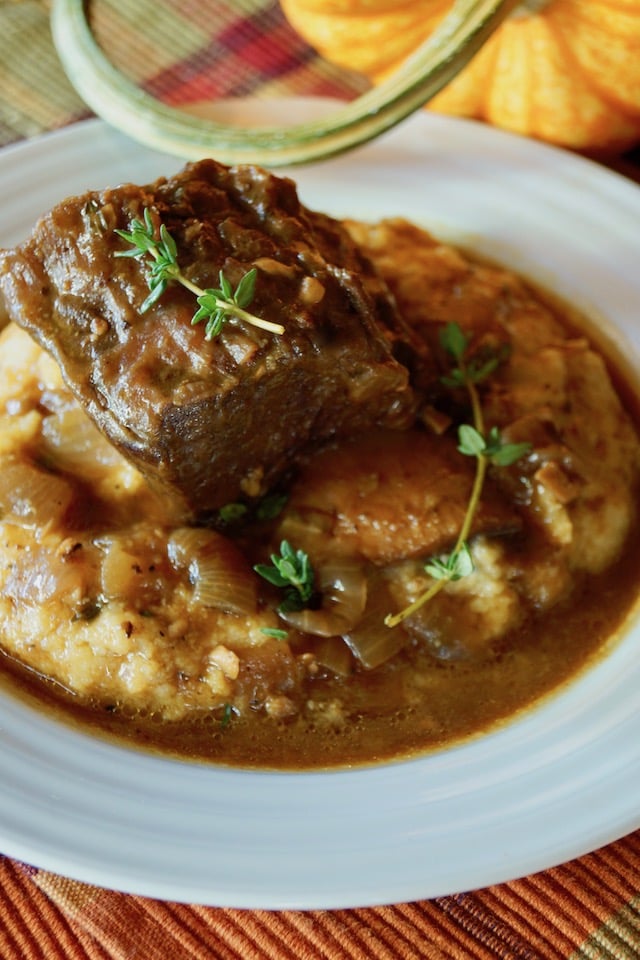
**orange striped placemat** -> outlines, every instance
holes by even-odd
[[[476,960],[636,960],[640,955],[640,836],[639,832],[568,864],[509,883],[434,900],[372,908],[323,911],[250,911],[169,903],[103,890],[5,859],[0,862],[0,956],[5,960],[108,960],[213,960],[317,960],[444,960],[448,958]]]

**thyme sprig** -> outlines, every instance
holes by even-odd
[[[474,564],[468,542],[474,518],[478,508],[489,464],[500,466],[511,465],[527,453],[531,445],[527,443],[504,443],[496,426],[487,433],[477,384],[487,379],[504,359],[504,354],[499,352],[479,357],[467,358],[469,340],[457,323],[450,323],[441,330],[440,343],[455,363],[448,376],[442,377],[442,382],[449,386],[466,388],[471,406],[473,424],[461,424],[458,429],[458,449],[462,454],[476,458],[475,477],[460,530],[451,553],[429,559],[424,568],[434,581],[418,598],[397,614],[389,614],[384,621],[387,626],[394,627],[415,613],[441,591],[447,583],[459,580],[474,572]]]
[[[303,609],[313,597],[314,589],[314,573],[308,555],[303,550],[294,550],[287,540],[283,540],[280,545],[280,555],[271,554],[271,566],[264,564],[256,564],[253,569],[261,576],[276,587],[284,589],[284,598],[278,608],[279,612],[290,612]]]
[[[219,287],[203,289],[185,276],[178,263],[176,242],[163,223],[157,232],[149,208],[144,208],[144,221],[137,218],[132,220],[130,232],[116,229],[114,233],[131,245],[131,249],[116,252],[115,257],[126,257],[150,261],[150,268],[147,280],[150,292],[140,307],[142,314],[158,301],[172,281],[179,283],[195,295],[199,307],[192,317],[192,325],[205,321],[205,339],[210,340],[218,336],[227,320],[233,316],[252,325],[276,334],[284,334],[284,327],[256,316],[246,310],[254,298],[257,272],[254,267],[242,277],[235,290],[222,271],[219,272]]]

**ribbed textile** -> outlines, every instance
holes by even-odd
[[[639,830],[624,839],[570,863],[513,882],[439,899],[372,908],[325,911],[250,911],[170,903],[104,890],[5,859],[0,860],[0,957],[4,960],[120,960],[168,960],[321,960],[465,960],[636,960],[640,955],[640,834]]]

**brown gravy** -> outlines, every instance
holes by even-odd
[[[44,707],[53,719],[74,724],[124,745],[190,760],[213,762],[232,766],[296,770],[376,763],[404,759],[485,733],[526,710],[539,707],[550,694],[556,696],[585,669],[593,667],[612,648],[625,625],[637,612],[640,575],[639,526],[636,522],[620,560],[603,574],[585,579],[570,601],[522,627],[505,645],[504,651],[488,663],[438,662],[423,648],[411,647],[371,672],[307,682],[307,692],[313,699],[326,702],[338,697],[349,704],[349,723],[321,729],[302,717],[279,722],[264,716],[225,719],[211,714],[174,724],[152,718],[136,717],[83,705],[56,684],[45,681],[8,658],[5,663],[9,689],[16,690],[39,710]]]

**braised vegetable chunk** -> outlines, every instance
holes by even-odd
[[[340,223],[301,207],[292,183],[256,169],[204,162],[148,187],[125,186],[67,201],[43,218],[23,246],[1,254],[1,280],[12,321],[0,334],[0,643],[8,673],[28,694],[108,734],[173,754],[247,766],[301,769],[397,759],[486,731],[564,684],[603,653],[638,602],[640,441],[631,387],[590,340],[586,323],[506,270],[477,261],[406,222]]]
[[[342,226],[301,206],[293,182],[250,167],[229,168],[205,160],[147,188],[130,185],[67,200],[41,219],[27,243],[1,257],[0,274],[10,316],[56,357],[68,385],[109,440],[151,480],[181,501],[186,514],[205,515],[240,496],[259,496],[284,474],[306,446],[330,437],[353,434],[376,423],[405,427],[415,405],[407,371],[393,356],[402,327],[387,294]]]

